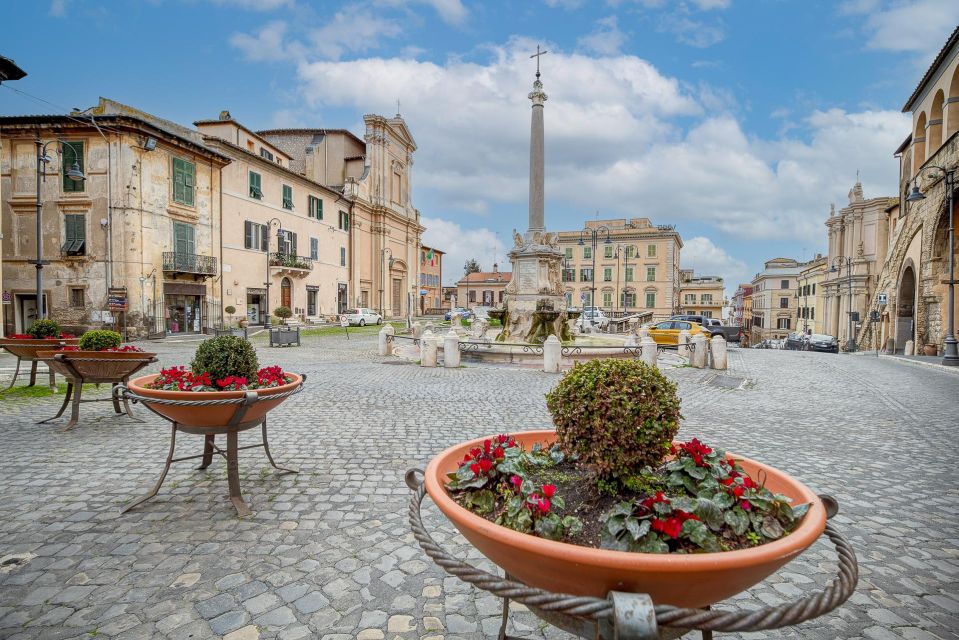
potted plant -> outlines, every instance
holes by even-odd
[[[155,360],[156,353],[148,352],[134,345],[122,345],[122,335],[111,330],[92,330],[83,334],[79,339],[77,345],[64,345],[51,349],[37,351],[37,356],[56,372],[68,378],[90,382],[120,383],[124,381],[131,375]]]
[[[74,335],[62,332],[60,326],[56,321],[48,319],[41,319],[36,321],[28,328],[26,333],[18,334],[16,333],[0,339],[0,347],[17,357],[16,369],[10,387],[14,384],[18,375],[21,361],[32,362],[30,386],[35,383],[37,352],[41,350],[46,350],[56,345],[77,345],[78,339]],[[51,387],[55,389],[55,385],[51,374]]]
[[[227,314],[228,320],[228,325],[231,320],[233,316],[236,312],[236,308],[233,305],[229,305],[224,308],[224,312]]]
[[[274,315],[281,320],[282,324],[286,324],[286,320],[293,316],[293,312],[289,307],[285,306],[280,306],[274,309]]]
[[[653,367],[631,360],[609,359],[577,364],[546,397],[556,430],[493,436],[455,445],[433,459],[425,472],[425,488],[433,501],[475,547],[510,575],[529,585],[555,592],[604,598],[611,590],[648,593],[655,603],[701,608],[746,590],[804,551],[825,530],[826,510],[817,495],[783,472],[756,461],[732,455],[698,441],[674,442],[681,418],[675,384]]]
[[[128,387],[150,409],[166,418],[183,426],[200,427],[222,427],[229,424],[239,404],[227,404],[190,406],[155,403],[149,399],[183,401],[234,400],[243,398],[252,391],[257,397],[257,401],[247,406],[243,419],[244,424],[259,420],[288,397],[285,392],[291,392],[302,384],[303,376],[293,373],[285,372],[278,366],[260,367],[255,350],[250,342],[235,336],[221,336],[201,342],[188,370],[181,365],[163,369],[160,373],[143,376],[131,380]]]

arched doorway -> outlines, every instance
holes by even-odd
[[[292,285],[291,281],[288,277],[284,277],[281,282],[281,306],[289,308],[292,310]]]
[[[895,350],[898,354],[903,352],[907,341],[914,340],[915,332],[915,314],[916,284],[915,271],[910,260],[902,272],[896,298],[897,306],[895,345]]]

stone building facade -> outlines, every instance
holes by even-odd
[[[751,304],[752,284],[739,284],[732,298],[731,304],[730,325],[748,329],[749,324],[746,313],[747,303],[747,299]]]
[[[828,231],[828,251],[825,268],[819,288],[822,295],[821,317],[823,333],[837,337],[840,345],[845,345],[850,337],[850,325],[854,330],[866,324],[871,300],[875,293],[879,273],[886,259],[888,248],[888,231],[887,210],[897,199],[886,197],[865,199],[861,183],[857,181],[849,193],[847,206],[837,213],[832,209],[826,224]],[[854,315],[850,323],[850,311]]]
[[[222,227],[218,239],[222,253],[222,278],[217,282],[224,305],[236,308],[235,318],[246,318],[250,324],[264,324],[267,314],[282,306],[290,308],[299,321],[318,321],[343,312],[350,305],[346,294],[349,277],[347,258],[349,233],[337,216],[340,206],[345,203],[342,194],[292,171],[292,158],[234,119],[224,110],[217,119],[194,122],[203,137],[204,144],[230,158],[232,162],[222,169]]]
[[[568,305],[574,307],[597,306],[607,311],[628,313],[651,312],[654,320],[668,318],[679,309],[681,237],[673,225],[655,225],[647,218],[592,220],[585,222],[586,229],[598,231],[595,261],[595,278],[596,300],[592,300],[593,273],[592,234],[579,231],[559,231],[559,247],[565,254],[562,277]],[[579,245],[581,234],[585,241],[584,245]]]
[[[220,170],[230,159],[202,144],[190,130],[103,98],[95,108],[65,116],[16,116],[0,118],[3,250],[4,286],[12,301],[3,307],[6,332],[23,331],[36,315],[35,270],[30,261],[36,259],[36,137],[50,143],[41,190],[43,228],[44,290],[49,316],[77,329],[108,324],[119,316],[134,334],[165,329],[174,333],[201,332],[219,320],[221,306],[218,288],[211,284],[219,275]],[[110,289],[124,294],[128,305],[124,316],[109,313],[107,301]],[[76,161],[87,179],[72,185],[64,173]]]
[[[722,319],[722,313],[725,300],[724,295],[724,283],[723,278],[716,276],[695,276],[692,269],[680,269],[680,288],[679,295],[680,301],[678,313],[702,315],[705,317]]]
[[[954,212],[950,221],[944,171],[959,171],[959,26],[951,35],[903,107],[903,112],[912,114],[912,132],[896,152],[901,166],[898,203],[887,210],[888,245],[887,258],[878,275],[875,291],[869,302],[870,308],[879,311],[881,320],[876,328],[867,322],[859,331],[859,343],[869,348],[882,348],[902,353],[907,341],[913,341],[916,349],[941,353],[947,317],[948,275],[948,229],[959,227],[959,214]],[[926,199],[907,203],[905,199],[915,185],[924,193]],[[959,316],[959,299],[952,313]]]
[[[826,333],[823,319],[824,299],[822,284],[827,274],[827,257],[820,254],[810,261],[804,264],[797,279],[797,311],[796,328],[807,334],[819,334]]]
[[[801,265],[798,261],[788,258],[776,258],[765,262],[763,271],[757,274],[752,281],[752,316],[749,337],[751,345],[769,339],[782,339],[795,329],[797,278],[801,270]]]
[[[504,272],[498,269],[498,265],[494,263],[492,272],[476,272],[468,274],[459,280],[456,285],[456,299],[455,306],[471,309],[476,306],[487,306],[501,309],[505,300],[507,286],[511,282],[512,273],[508,271]]]
[[[347,252],[350,280],[344,293],[352,306],[376,308],[387,316],[402,317],[419,314],[419,252],[423,227],[420,223],[420,215],[410,199],[413,160],[416,144],[402,117],[398,114],[392,118],[375,115],[364,115],[365,131],[363,141],[348,131],[339,129],[277,129],[257,132],[260,136],[292,159],[291,168],[312,180],[344,195],[337,212],[340,226],[350,234]]]
[[[426,314],[428,309],[438,310],[443,308],[442,266],[444,251],[423,245],[420,247],[419,264],[419,289],[417,296],[420,314]]]

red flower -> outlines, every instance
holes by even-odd
[[[544,514],[548,512],[551,508],[551,504],[548,498],[538,499],[537,498],[536,505],[540,513]]]
[[[499,459],[503,459],[505,456],[505,452],[502,446],[497,446],[494,450],[493,452],[494,458]]]
[[[493,465],[492,461],[488,459],[484,459],[479,462],[479,465],[483,473],[487,473],[492,469]]]
[[[480,473],[480,469],[481,469],[479,464],[474,462],[470,465],[470,469],[474,474],[475,475],[479,475]]]
[[[751,510],[752,506],[750,502],[747,500],[744,500],[740,501],[739,506],[743,509],[747,511]]]
[[[732,490],[733,495],[738,498],[742,497],[745,491],[745,487],[743,486],[735,486]]]
[[[485,454],[489,454],[491,450],[491,442],[489,439],[485,439],[483,445],[483,451]]]
[[[679,518],[671,517],[667,519],[654,519],[651,524],[651,528],[655,531],[662,533],[667,536],[673,538],[677,538],[680,534],[682,527],[682,522]]]
[[[510,480],[516,490],[520,490],[523,480],[519,475],[513,475]]]
[[[551,498],[555,493],[556,488],[554,484],[545,484],[542,488],[543,495],[547,498]]]
[[[28,334],[17,333],[7,336],[12,339],[32,339],[32,336]]]

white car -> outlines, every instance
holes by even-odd
[[[373,310],[368,308],[356,308],[348,309],[345,313],[349,326],[364,326],[370,324],[380,325],[383,320],[382,316]]]
[[[610,319],[600,308],[594,307],[585,307],[577,321],[577,325],[582,329],[587,326],[591,326],[605,330],[609,325]]]

